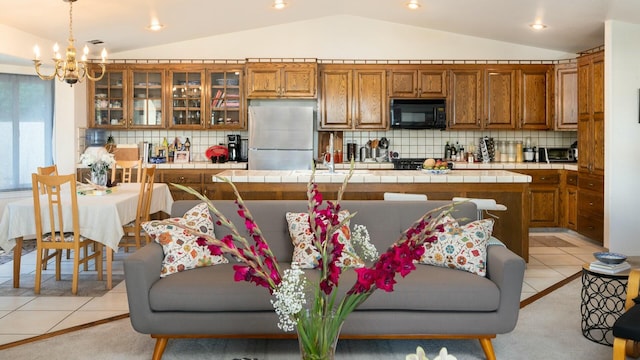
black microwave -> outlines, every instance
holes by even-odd
[[[444,130],[446,127],[446,108],[445,99],[392,99],[390,104],[391,120],[391,128],[410,129],[439,129]]]

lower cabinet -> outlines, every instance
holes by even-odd
[[[576,171],[566,171],[563,204],[563,216],[564,220],[563,224],[566,228],[577,231],[578,203],[578,176]]]
[[[604,239],[604,181],[603,176],[583,173],[579,173],[578,178],[578,193],[577,200],[578,204],[577,209],[578,213],[577,222],[577,230],[580,234],[584,235],[597,242],[603,243]]]
[[[197,197],[183,190],[171,185],[172,183],[190,187],[205,196],[212,198],[209,196],[213,185],[212,176],[227,169],[216,169],[212,170],[196,169],[160,169],[159,172],[160,176],[158,180],[169,185],[170,191],[174,200],[186,200],[197,199]]]
[[[532,180],[529,186],[529,213],[530,227],[557,227],[561,226],[561,209],[560,204],[561,170],[517,170],[517,172],[530,175]]]

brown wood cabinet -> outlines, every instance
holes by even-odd
[[[519,98],[519,114],[520,118],[516,128],[527,130],[546,130],[552,128],[552,116],[553,108],[552,104],[553,96],[553,76],[552,67],[548,65],[543,65],[535,66],[532,65],[528,66],[522,66],[518,72],[519,76],[520,90],[518,94]]]
[[[516,125],[517,109],[517,71],[514,69],[487,69],[484,73],[485,84],[484,97],[484,122],[483,127],[487,129],[514,129]]]
[[[517,172],[529,175],[533,178],[529,186],[529,209],[530,227],[559,227],[561,219],[561,170],[544,170],[517,170]]]
[[[578,232],[600,243],[604,243],[604,52],[601,51],[578,58],[578,195]]]
[[[449,71],[450,90],[449,103],[448,129],[482,129],[483,103],[483,72],[479,69],[453,69]]]
[[[386,92],[386,71],[382,68],[361,66],[357,67],[341,65],[325,65],[320,70],[321,87],[320,102],[320,128],[328,130],[385,130],[388,126],[388,98]]]
[[[555,68],[555,130],[577,130],[578,120],[578,87],[577,64],[574,63],[556,65]]]
[[[444,68],[430,66],[428,67],[415,68],[413,67],[404,68],[395,67],[391,70],[389,75],[390,97],[395,98],[446,98],[448,88],[447,77],[447,70]]]
[[[165,94],[164,90],[165,82],[165,69],[156,65],[108,65],[105,75],[101,80],[89,83],[87,92],[88,126],[96,128],[129,129],[139,129],[162,128],[164,124]],[[95,75],[96,68],[89,71]]]
[[[565,182],[563,204],[563,226],[575,231],[577,231],[578,203],[578,175],[577,171],[565,171]]]
[[[248,63],[246,67],[247,73],[247,98],[306,98],[311,99],[317,97],[317,63],[303,62],[295,62],[291,63]]]
[[[553,100],[553,67],[549,65],[478,65],[474,66],[459,66],[449,71],[450,93],[448,99],[449,105],[449,115],[448,128],[453,129],[507,129],[546,130],[552,128]]]
[[[196,130],[200,129],[233,130],[246,128],[243,75],[244,64],[211,64],[203,65],[181,64],[164,64],[142,65],[117,64],[107,66],[107,72],[102,80],[88,84],[88,126],[115,129],[147,129],[152,128],[187,129]]]

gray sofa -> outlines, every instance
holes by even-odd
[[[373,339],[378,338],[474,338],[479,339],[487,359],[495,359],[491,339],[500,334],[513,331],[518,318],[520,297],[525,265],[525,261],[502,245],[489,245],[487,256],[487,278],[463,271],[425,265],[421,265],[405,278],[398,277],[394,292],[377,291],[348,317],[341,331],[341,338]],[[285,333],[277,328],[278,319],[271,305],[269,291],[253,284],[233,281],[233,263],[191,270],[159,278],[163,252],[160,245],[152,243],[128,256],[124,262],[126,284],[132,325],[135,330],[157,339],[152,359],[160,359],[169,338],[192,337],[212,337],[273,338],[294,337],[295,333]],[[365,225],[370,233],[371,239],[381,253],[396,239],[398,235],[428,210],[448,202],[444,201],[415,202],[370,200],[372,201],[342,201],[342,208],[357,213],[350,223]],[[306,200],[258,200],[246,202],[280,263],[290,262],[293,251],[285,217],[287,211],[306,212]],[[242,225],[232,201],[215,201],[216,206],[238,226]],[[456,205],[454,217],[472,220],[476,217],[475,205],[470,203]],[[173,203],[172,216],[180,216],[200,201],[184,200]],[[341,290],[346,291],[355,282],[355,272],[345,270],[340,280]],[[226,229],[216,227],[216,236],[221,237]]]

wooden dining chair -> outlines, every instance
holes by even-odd
[[[136,181],[138,184],[141,180],[142,170],[142,159],[137,160],[117,160],[112,167],[111,176],[111,183],[115,183],[117,170],[119,167],[121,170],[121,183],[129,183],[133,182],[133,172],[135,169],[136,175]]]
[[[57,165],[54,164],[49,166],[41,167],[36,168],[39,175],[53,175],[57,176],[58,174]],[[46,251],[43,256],[43,270],[46,270],[48,261],[55,256],[55,252],[49,255],[49,251]],[[71,250],[67,250],[66,257],[68,259],[70,259]],[[46,189],[45,187],[40,188],[41,194],[45,193]]]
[[[121,240],[119,246],[123,247],[127,253],[130,247],[141,248],[141,239],[143,235],[141,224],[144,222],[149,221],[150,215],[150,209],[153,191],[156,166],[154,165],[149,167],[145,167],[142,171],[142,180],[140,183],[140,187],[136,213],[136,218],[122,227],[125,234]],[[148,244],[149,239],[145,236]]]
[[[41,289],[42,267],[43,255],[51,249],[55,251],[56,263],[56,281],[61,280],[61,259],[62,251],[66,249],[73,251],[72,294],[77,295],[80,265],[94,259],[96,266],[98,280],[102,280],[103,274],[102,268],[103,252],[103,245],[81,236],[80,231],[76,184],[76,178],[74,174],[64,175],[40,175],[33,173],[32,178],[32,185],[37,246],[36,269],[34,292],[39,295]],[[44,194],[40,194],[44,187]]]
[[[626,291],[625,308],[625,312],[613,323],[612,332],[614,337],[613,346],[613,360],[625,360],[627,356],[638,358],[640,355],[640,297],[638,297],[640,290],[640,269],[632,269],[629,274]]]

